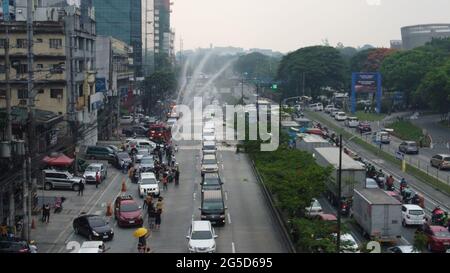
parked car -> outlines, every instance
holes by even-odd
[[[311,203],[310,207],[305,208],[305,214],[308,216],[315,216],[323,212],[322,207],[320,203],[317,199],[313,199]]]
[[[37,253],[37,247],[33,244],[26,241],[21,240],[17,239],[0,239],[0,253]]]
[[[53,169],[47,169],[43,170],[44,178],[44,190],[50,190],[58,188],[61,189],[70,189],[75,191],[79,190],[80,183],[85,183],[85,179],[81,177],[77,177],[73,175],[67,171],[61,171]]]
[[[189,229],[188,234],[186,237],[188,240],[188,248],[190,253],[214,253],[216,250],[216,244],[215,239],[218,237],[215,233],[214,229],[209,221],[193,221]]]
[[[370,124],[367,122],[365,122],[361,121],[357,127],[357,131],[360,133],[365,133],[373,131],[371,129],[371,128]]]
[[[397,253],[401,254],[406,253],[422,253],[418,250],[414,249],[415,248],[411,245],[398,245],[400,246],[396,246],[388,248],[388,252],[391,253]]]
[[[399,151],[404,153],[407,154],[417,154],[419,153],[419,149],[417,143],[414,141],[403,141],[399,146]]]
[[[142,213],[141,208],[133,198],[129,195],[124,196],[118,196],[115,201],[114,206],[114,215],[116,220],[119,227],[138,226],[143,226],[143,217]]]
[[[160,191],[159,182],[156,178],[155,174],[151,172],[145,172],[140,174],[140,176],[138,184],[138,188],[139,196],[142,197],[147,196],[148,193],[155,194],[153,195],[158,196],[160,195]]]
[[[108,222],[104,218],[97,215],[85,214],[74,219],[73,224],[74,233],[85,237],[92,241],[93,240],[102,240],[100,241],[112,240],[114,236],[114,232]]]
[[[446,169],[450,169],[450,155],[448,154],[437,154],[430,159],[430,163],[432,167],[435,167],[441,170]]]
[[[148,129],[143,126],[132,126],[134,127],[127,128],[123,128],[121,133],[127,137],[147,137],[148,135]]]
[[[132,124],[133,122],[133,117],[129,115],[125,116],[121,116],[119,122],[120,120],[120,124]]]
[[[85,155],[88,159],[99,160],[105,160],[112,164],[114,164],[116,160],[116,156],[114,151],[111,149],[107,147],[99,146],[88,146],[86,150]]]
[[[106,164],[100,163],[93,163],[89,164],[87,168],[86,168],[83,176],[87,184],[88,183],[96,183],[96,174],[99,173],[101,178],[101,181],[105,180],[107,177],[107,166],[104,165]]]
[[[216,190],[222,190],[222,187],[223,183],[220,178],[219,174],[216,172],[212,172],[214,173],[205,173],[202,179],[202,182],[200,183],[202,187],[202,193],[203,191]]]
[[[426,224],[423,227],[419,228],[418,232],[422,232],[426,235],[427,239],[427,247],[430,252],[446,252],[449,247],[450,249],[450,231],[445,227]]]
[[[359,121],[357,117],[348,117],[346,121],[345,122],[345,126],[349,127],[350,128],[354,128],[358,127],[359,123]]]
[[[209,172],[218,172],[219,168],[218,167],[216,156],[213,154],[205,154],[202,159],[201,172],[203,174]]]
[[[426,217],[425,213],[421,207],[417,205],[409,204],[403,204],[402,207],[402,225],[406,227],[406,226],[413,225],[422,225],[426,223]]]
[[[345,112],[337,112],[334,117],[335,119],[335,120],[339,121],[343,121],[347,120],[347,116]]]

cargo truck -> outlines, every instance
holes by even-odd
[[[341,191],[341,200],[339,201],[338,189],[339,149],[338,147],[320,147],[314,149],[314,155],[318,164],[324,167],[332,167],[332,173],[326,183],[327,189],[326,195],[330,202],[339,209],[343,215],[349,215],[351,204],[355,186],[361,186],[365,185],[366,173],[365,167],[362,163],[355,160],[343,152],[342,155],[342,168]]]
[[[389,195],[384,191],[380,189],[373,189],[362,188],[354,190],[353,205],[350,213],[357,223],[363,230],[363,234],[371,240],[377,241],[381,243],[394,243],[401,237],[402,225],[401,202]]]

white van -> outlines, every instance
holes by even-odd
[[[313,103],[315,104],[310,104],[309,108],[314,111],[323,111],[324,109],[323,104],[321,103]]]

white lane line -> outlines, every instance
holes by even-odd
[[[222,170],[224,170],[224,164],[223,163],[221,164]]]
[[[235,245],[233,241],[231,244],[232,244],[232,253],[236,253]]]
[[[407,239],[402,236],[400,240],[406,245],[411,245],[409,241],[407,240],[405,240]]]
[[[193,195],[193,199],[195,202],[196,198],[196,192],[194,192]]]
[[[231,222],[231,218],[230,213],[227,214],[228,218],[227,216],[229,224],[233,223]]]
[[[53,249],[57,244],[61,237],[72,225],[73,218],[60,233],[53,243],[55,245],[51,248],[49,253],[51,253]],[[80,211],[84,211],[85,209],[90,203],[93,198],[96,197],[96,194],[94,193],[85,204]],[[120,173],[117,173],[112,180],[103,193],[107,191],[110,186],[113,185],[117,177]],[[100,198],[96,200],[98,201]],[[65,248],[65,247],[66,246],[62,247]],[[70,236],[69,234],[69,236],[68,239]]]
[[[225,193],[225,200],[228,201],[228,195],[226,190]]]
[[[93,213],[96,215],[100,215],[102,211],[100,210],[98,210]]]

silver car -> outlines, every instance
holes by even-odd
[[[404,153],[407,154],[417,154],[419,153],[419,149],[417,143],[413,141],[403,141],[399,146],[399,151]]]

